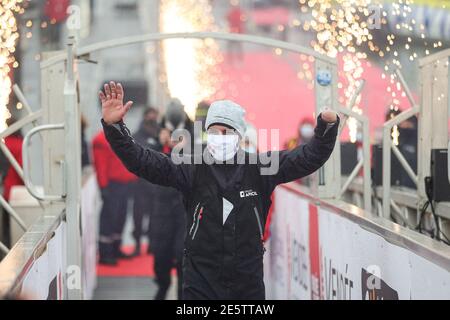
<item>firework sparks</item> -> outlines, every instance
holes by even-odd
[[[372,0],[320,0],[316,1],[310,0],[300,0],[302,13],[310,11],[313,20],[302,25],[305,31],[311,29],[316,32],[316,39],[311,44],[315,51],[333,58],[337,58],[341,53],[343,64],[342,73],[347,83],[344,92],[344,97],[339,101],[343,104],[350,100],[357,88],[362,77],[363,71],[361,60],[366,59],[367,55],[359,50],[360,46],[367,45],[373,52],[379,49],[373,44],[373,37],[370,32],[368,20],[370,13],[369,7],[374,5]],[[350,138],[352,142],[356,141],[358,130],[358,124],[356,120],[351,118],[348,123]],[[352,107],[354,112],[363,113],[359,106],[362,97],[358,97],[354,106]],[[340,82],[338,85],[341,90],[345,86]]]
[[[0,88],[0,132],[6,129],[6,120],[11,116],[7,108],[9,102],[9,98],[12,91],[12,82],[11,78],[12,68],[17,68],[18,64],[14,56],[17,41],[19,37],[17,22],[15,15],[22,12],[23,9],[21,8],[22,0],[2,0],[0,6]]]
[[[167,81],[167,85],[171,96],[180,99],[183,103],[189,116],[194,117],[197,104],[201,101],[209,98],[214,95],[217,87],[219,73],[217,67],[222,60],[218,44],[212,39],[199,40],[177,39],[170,39],[163,42],[162,49],[166,75],[162,77]],[[161,17],[160,30],[165,33],[211,31],[215,30],[214,20],[208,0],[163,0],[160,7]]]
[[[400,17],[402,22],[390,27],[397,32],[411,32],[413,28],[421,30],[420,38],[423,42],[424,50],[423,55],[429,55],[431,45],[426,38],[424,24],[419,25],[411,16],[413,0],[393,0],[388,13],[377,0],[299,0],[302,13],[310,13],[312,19],[302,22],[294,21],[293,26],[297,27],[302,26],[305,31],[312,30],[316,32],[316,38],[311,44],[315,51],[334,58],[341,57],[343,64],[341,74],[346,81],[344,93],[340,100],[341,105],[347,103],[357,88],[364,71],[362,61],[367,60],[367,52],[372,52],[383,59],[384,67],[383,79],[388,80],[387,93],[390,98],[390,109],[398,109],[402,97],[406,96],[404,91],[394,73],[395,69],[402,67],[399,58],[399,48],[404,48],[405,52],[410,52],[408,61],[413,62],[418,58],[419,53],[414,51],[411,37],[399,37],[403,43],[391,32],[383,43],[376,43],[370,23],[375,9],[379,10],[380,25],[386,25],[388,16]],[[300,78],[312,79],[310,70],[311,66],[301,62],[302,71],[298,74]],[[349,125],[351,141],[356,141],[357,129],[357,122],[350,118]],[[361,98],[359,96],[353,109],[357,113],[362,113],[360,106]],[[434,49],[442,46],[442,41],[432,43]],[[344,83],[338,83],[339,88],[344,90]]]

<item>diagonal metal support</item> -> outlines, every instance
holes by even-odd
[[[0,251],[7,255],[10,251],[0,240]]]
[[[21,217],[17,215],[17,214],[7,201],[5,199],[1,194],[0,196],[0,203],[11,217],[14,219],[23,230],[23,231],[27,231],[27,227],[25,223],[21,218]]]
[[[354,169],[344,184],[341,190],[340,197],[342,198],[344,194],[347,190],[352,182],[356,177],[359,172],[363,166],[364,163],[364,159],[361,159],[355,167]]]
[[[414,172],[414,171],[409,164],[403,155],[398,148],[398,147],[393,144],[391,144],[391,147],[393,151],[395,156],[396,156],[400,163],[406,171],[409,176],[413,181],[417,186],[418,184],[418,177]]]

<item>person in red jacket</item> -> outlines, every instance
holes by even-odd
[[[245,22],[246,18],[244,12],[238,4],[232,4],[231,8],[228,13],[226,17],[229,27],[229,32],[232,33],[242,34],[245,33]],[[232,62],[233,64],[236,57],[238,61],[243,61],[244,57],[243,47],[241,42],[233,41],[229,41],[228,46],[231,64]]]
[[[46,17],[53,23],[61,23],[65,21],[67,19],[68,15],[68,8],[70,5],[71,1],[69,0],[47,0],[45,3],[44,12]]]
[[[49,49],[53,49],[56,50],[60,49],[60,44],[62,29],[64,24],[68,17],[68,9],[71,4],[71,0],[47,0],[42,2],[42,15],[41,19],[43,24],[46,26],[42,28],[41,37],[42,35],[42,42],[49,45]]]
[[[100,188],[103,202],[103,206],[100,215],[100,228],[99,247],[100,263],[107,265],[117,265],[117,259],[130,257],[121,252],[120,248],[122,241],[122,234],[126,220],[128,199],[131,194],[132,185],[138,178],[128,171],[112,150],[106,139],[103,130],[93,139],[93,156],[96,172],[98,184]]]
[[[6,159],[6,173],[3,180],[3,196],[6,201],[10,201],[11,191],[14,186],[19,186],[24,184],[21,178],[12,165]],[[7,148],[12,154],[15,159],[16,159],[20,166],[22,166],[22,151],[23,137],[19,131],[5,138],[5,144]],[[11,243],[10,224],[10,219],[9,215],[5,212],[2,213],[3,234],[0,240],[9,247]],[[12,125],[16,121],[12,118],[6,121],[8,126]]]
[[[11,193],[12,187],[22,185],[24,184],[21,178],[12,165],[10,165],[3,181],[4,189],[3,195],[6,201],[9,201]],[[22,167],[22,150],[23,138],[21,134],[18,132],[14,134],[5,138],[5,144],[19,164]]]

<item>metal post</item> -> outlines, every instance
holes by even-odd
[[[392,156],[391,151],[394,147],[391,135],[391,131],[393,127],[410,118],[419,112],[420,110],[419,106],[413,106],[413,107],[403,112],[394,118],[385,123],[383,129],[383,185],[383,216],[388,219],[390,218],[391,189],[391,160]],[[404,158],[400,153],[400,158]]]
[[[81,278],[78,280],[79,286],[74,288],[68,286],[67,291],[69,300],[83,300],[83,284],[82,277],[83,271],[82,267],[81,240],[81,140],[81,132],[80,113],[77,96],[76,81],[74,71],[75,42],[73,37],[70,37],[68,44],[68,56],[66,76],[64,90],[65,122],[66,126],[65,135],[65,159],[66,201],[67,239],[67,266],[78,270]]]
[[[383,189],[382,188],[383,194],[383,215],[385,219],[390,219],[390,207],[391,203],[390,199],[391,183],[391,147],[392,143],[391,136],[391,132],[392,126],[385,126],[383,129],[383,146],[382,165],[383,177],[382,181]]]
[[[336,83],[338,79],[337,65],[316,58],[315,63],[315,71],[316,77],[315,88],[316,110],[317,115],[326,108],[337,111],[339,107],[337,87]],[[324,198],[337,198],[340,192],[341,180],[340,151],[340,141],[338,137],[334,151],[329,160],[319,171],[315,184],[317,196]],[[318,81],[320,77],[324,81]]]
[[[390,218],[391,214],[391,166],[392,150],[394,150],[395,155],[399,158],[400,162],[414,181],[417,181],[415,174],[397,148],[393,144],[391,136],[391,132],[394,126],[399,124],[404,121],[421,112],[420,108],[416,103],[412,94],[400,70],[396,69],[396,74],[412,107],[384,124],[383,131],[383,183],[383,216],[388,219]],[[420,146],[419,148],[419,155],[420,153]]]
[[[41,64],[41,102],[43,114],[43,124],[57,124],[64,123],[64,108],[62,108],[64,101],[63,91],[64,87],[65,61],[60,61],[47,67],[42,68],[42,64],[51,59],[59,54],[59,52],[46,52],[42,54],[44,60]],[[45,194],[62,194],[63,186],[63,173],[59,162],[65,158],[65,151],[64,142],[62,138],[61,132],[54,131],[42,132],[43,162],[43,182]],[[50,209],[46,214],[53,214]]]
[[[339,136],[340,136],[348,118],[352,117],[362,124],[363,132],[363,157],[362,162],[358,163],[358,164],[341,190],[340,196],[341,198],[352,181],[356,177],[362,166],[363,170],[363,181],[364,185],[363,189],[364,199],[364,208],[367,212],[371,212],[372,207],[371,176],[370,147],[371,146],[370,139],[370,132],[369,121],[367,117],[359,114],[352,110],[358,97],[361,93],[365,85],[365,80],[361,80],[351,98],[345,108],[340,107],[338,110],[343,116],[342,122],[339,129]]]
[[[446,149],[448,146],[448,117],[450,85],[449,60],[450,50],[446,50],[422,59],[419,63],[420,67],[421,105],[419,127],[419,148],[418,171],[418,184],[419,208],[427,199],[424,181],[425,177],[430,176],[431,172],[430,163],[432,149]]]
[[[371,154],[370,149],[371,145],[370,138],[370,131],[369,122],[367,118],[362,121],[363,135],[363,158],[364,162],[363,166],[364,186],[364,209],[368,212],[372,212],[372,190],[371,163]]]

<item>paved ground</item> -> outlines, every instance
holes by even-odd
[[[98,278],[98,287],[94,295],[94,300],[151,300],[156,293],[156,287],[152,279],[146,278],[132,278],[110,277],[105,277],[101,278]]]
[[[157,287],[153,279],[145,277],[99,277],[97,280],[97,289],[95,290],[93,300],[152,300],[157,292]],[[176,300],[176,294],[175,287],[173,284],[169,290],[167,300]],[[176,283],[176,279],[174,276],[172,283]]]

